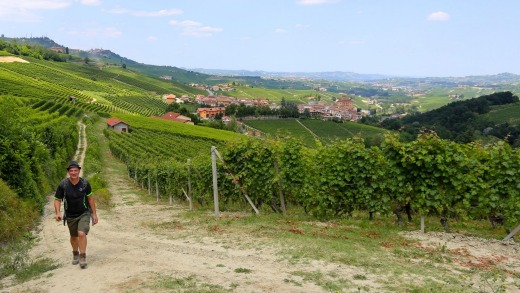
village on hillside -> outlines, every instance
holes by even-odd
[[[201,105],[196,111],[198,118],[204,120],[213,119],[222,117],[224,123],[229,118],[225,112],[227,106],[234,105],[243,105],[249,107],[267,107],[271,110],[277,110],[281,108],[281,105],[271,102],[266,98],[254,98],[250,99],[225,96],[203,95],[200,94],[192,98],[187,95],[178,96],[174,94],[167,94],[162,96],[163,100],[169,104],[173,103],[184,104],[192,103]],[[370,115],[370,111],[358,109],[355,105],[352,98],[345,96],[338,99],[332,104],[311,100],[309,103],[297,105],[298,113],[305,117],[327,120],[350,121],[358,121],[364,116]],[[187,122],[183,120],[178,121],[171,117],[169,120],[185,123]]]

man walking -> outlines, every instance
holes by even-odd
[[[92,225],[98,224],[98,220],[95,202],[92,193],[91,187],[87,180],[79,176],[81,167],[76,161],[71,161],[67,168],[69,177],[61,181],[55,193],[54,204],[56,214],[55,217],[56,221],[66,221],[70,232],[70,241],[72,248],[73,256],[72,265],[79,264],[82,269],[87,267],[86,257],[87,237],[90,227],[90,220],[92,216]],[[61,202],[63,199],[65,212],[63,218],[60,212]]]

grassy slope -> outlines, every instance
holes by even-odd
[[[415,99],[411,101],[412,105],[416,105],[420,108],[419,109],[420,112],[424,112],[432,110],[443,106],[451,102],[451,100],[446,96],[428,96],[426,97],[420,97]]]
[[[365,138],[372,138],[378,136],[382,136],[386,131],[379,128],[351,122],[337,123],[326,121],[305,119],[300,121],[300,123],[294,119],[289,119],[285,120],[263,120],[245,121],[246,124],[264,132],[274,135],[287,132],[293,135],[293,136],[301,138],[305,145],[309,147],[315,147],[315,140],[313,136],[305,127],[306,127],[319,138],[320,141],[327,143],[335,139],[341,139],[350,138],[358,135]]]
[[[328,142],[335,139],[342,139],[351,138],[357,135],[362,137],[369,138],[375,136],[379,136],[384,134],[385,130],[379,128],[352,122],[336,123],[328,121],[314,120],[302,120],[301,122],[308,128],[313,132],[324,142]]]
[[[488,119],[498,124],[504,123],[508,123],[512,125],[518,125],[520,122],[520,102],[515,104],[497,106],[493,106],[490,112],[484,116],[488,118]]]
[[[300,124],[294,119],[285,119],[283,120],[255,120],[245,121],[246,124],[263,132],[273,135],[283,134],[288,133],[295,137],[300,138],[306,146],[311,147],[316,147],[315,139],[312,134],[308,131]]]
[[[239,134],[227,131],[211,128],[199,126],[184,124],[176,122],[133,115],[117,113],[114,116],[124,121],[130,125],[130,128],[135,127],[166,132],[179,135],[190,136],[213,139],[223,141],[229,140],[239,135]]]
[[[179,95],[186,94],[194,95],[203,92],[199,90],[169,81],[151,78],[147,76],[117,67],[101,69],[94,65],[36,60],[38,59],[23,57],[31,63],[0,63],[0,80],[2,84],[0,95],[10,95],[43,99],[56,99],[59,103],[63,103],[71,96],[77,96],[79,103],[98,105],[90,107],[93,111],[112,112],[127,112],[136,113],[147,116],[161,114],[167,106],[160,98],[160,93],[174,93]]]
[[[300,104],[309,102],[308,96],[318,97],[317,96],[321,96],[321,101],[331,103],[333,102],[333,97],[340,98],[340,94],[329,92],[319,92],[312,90],[277,89],[270,89],[255,87],[240,86],[236,87],[236,91],[226,92],[218,92],[215,94],[245,98],[268,98],[272,102],[279,104],[283,97],[287,101]],[[363,108],[364,103],[360,100],[362,99],[354,98],[356,105]]]

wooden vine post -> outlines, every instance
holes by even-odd
[[[282,211],[284,216],[287,216],[286,211],[285,201],[283,191],[283,186],[282,181],[280,176],[279,165],[277,160],[275,160],[274,163],[275,170],[278,177],[279,194]]]
[[[157,202],[158,202],[160,198],[159,192],[158,177],[158,173],[156,176],[156,190]]]
[[[193,210],[193,202],[192,193],[191,180],[190,175],[191,177],[190,163],[190,159],[187,159],[188,178],[188,196],[187,194],[189,201],[189,205],[190,211]]]
[[[212,145],[211,152],[212,167],[213,179],[213,185],[214,205],[214,211],[215,217],[219,217],[219,212],[218,191],[218,182],[217,178],[216,157],[216,147]]]
[[[257,215],[259,215],[259,211],[254,204],[248,195],[246,191],[240,183],[239,180],[236,180],[235,183],[236,184],[240,187],[239,188],[248,202],[251,206]],[[235,178],[237,178],[227,167],[222,157],[216,148],[216,146],[213,153],[218,157],[224,166],[227,170],[229,174]],[[215,164],[214,179],[215,181],[216,175],[216,161]]]
[[[513,236],[519,232],[520,232],[520,224],[510,232],[503,240],[504,241],[506,241],[512,238]]]
[[[150,171],[148,171],[148,195],[151,195],[151,182],[150,175]]]

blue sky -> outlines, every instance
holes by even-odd
[[[171,65],[185,68],[238,69],[293,72],[342,71],[412,76],[458,76],[495,74],[505,72],[520,74],[520,1],[512,0],[269,0],[192,0],[166,1],[160,0],[140,1],[80,0],[0,0],[0,34],[10,37],[46,36],[70,48],[80,49],[105,48],[139,62],[158,65]]]

